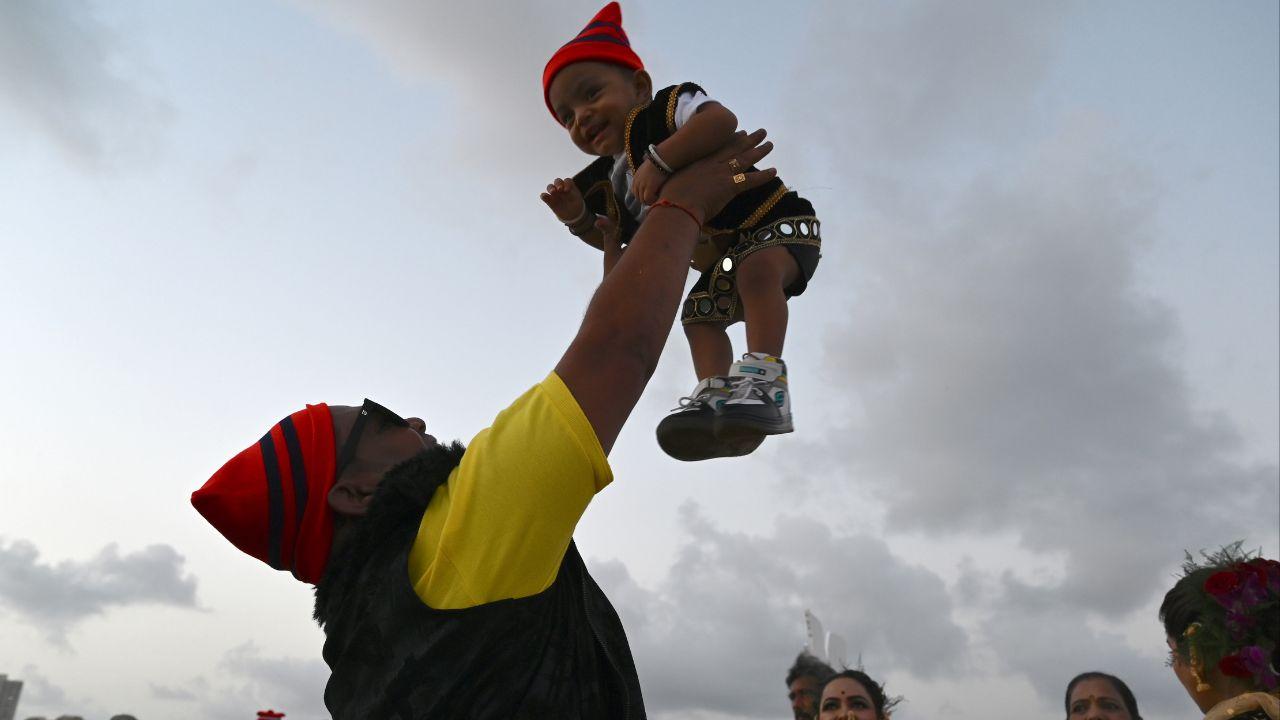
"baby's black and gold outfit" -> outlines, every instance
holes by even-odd
[[[820,258],[820,224],[809,201],[786,188],[777,176],[762,186],[743,192],[704,225],[691,264],[702,273],[685,300],[681,314],[682,323],[727,322],[742,318],[736,273],[743,259],[756,251],[781,245],[791,253],[801,270],[798,279],[784,290],[788,298],[803,294]],[[695,83],[685,83],[661,89],[650,104],[632,110],[626,119],[624,157],[630,176],[643,161],[649,144],[658,144],[676,132],[676,108],[681,95],[703,91]],[[615,158],[605,156],[598,159],[572,178],[592,213],[609,216],[620,230],[623,244],[629,242],[640,222],[627,208],[625,186],[617,187],[614,170]]]

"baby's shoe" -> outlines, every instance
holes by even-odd
[[[660,446],[671,457],[684,461],[694,461],[726,456],[745,454],[718,441],[715,432],[715,420],[720,407],[731,397],[726,377],[710,377],[699,382],[690,396],[680,398],[678,407],[660,422],[657,428],[657,439]]]
[[[723,402],[716,417],[716,436],[722,444],[742,448],[754,442],[757,447],[765,436],[789,433],[794,430],[790,408],[790,401],[785,363],[781,359],[761,353],[748,353],[731,367],[729,381],[731,393],[729,398]]]

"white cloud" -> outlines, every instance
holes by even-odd
[[[552,53],[589,21],[592,9],[585,14],[571,3],[504,3],[491,0],[467,3],[424,3],[411,0],[385,0],[356,4],[327,0],[300,6],[324,18],[337,30],[356,35],[403,78],[440,88],[450,137],[434,136],[431,150],[438,160],[442,154],[454,165],[450,174],[479,171],[483,168],[522,172],[548,167],[549,178],[560,172],[553,163],[572,151],[568,140],[543,108],[540,73]],[[543,136],[562,142],[553,149],[530,142],[530,138]]]

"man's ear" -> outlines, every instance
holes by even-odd
[[[651,76],[646,70],[640,69],[635,72],[632,79],[633,87],[636,92],[638,97],[642,97],[648,100],[652,100],[653,94],[653,88]]]
[[[363,493],[354,485],[346,481],[338,481],[330,490],[327,497],[328,504],[332,511],[341,516],[354,517],[361,517],[365,515],[373,497],[373,493]]]

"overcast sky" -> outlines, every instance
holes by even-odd
[[[783,673],[804,643],[803,609],[812,609],[904,703],[894,719],[1060,717],[1065,682],[1081,670],[1109,670],[1131,682],[1147,720],[1173,720],[1195,710],[1168,668],[1156,609],[1186,551],[1235,541],[1280,556],[1280,45],[1276,2],[811,2],[789,3],[624,3],[624,25],[659,86],[692,79],[733,110],[746,128],[768,127],[782,179],[812,200],[824,222],[824,258],[807,294],[793,302],[787,347],[797,431],[742,459],[681,465],[657,450],[652,428],[694,380],[680,331],[611,456],[617,480],[589,508],[575,537],[627,625],[651,715],[659,720],[787,717]],[[224,461],[304,402],[358,403],[364,396],[425,420],[434,436],[466,440],[557,362],[599,278],[599,256],[566,233],[536,198],[543,185],[588,163],[544,112],[539,81],[544,60],[596,12],[597,2],[117,2],[18,0],[0,3],[0,368],[9,411],[0,414],[0,671],[26,683],[18,714],[226,720],[272,706],[302,720],[322,717],[326,674],[307,587],[238,553],[192,511],[187,498]]]

